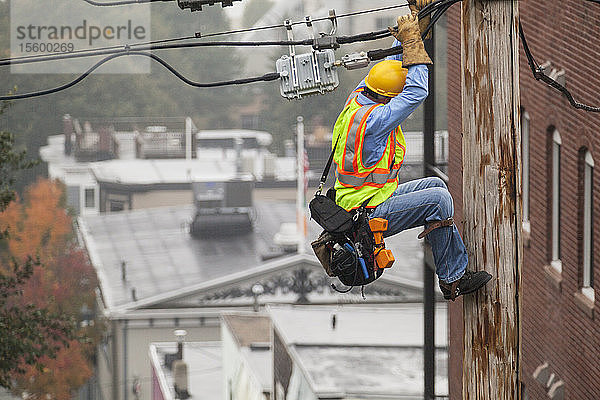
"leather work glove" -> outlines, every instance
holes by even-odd
[[[412,14],[418,13],[421,10],[434,1],[435,0],[409,0],[408,3]],[[423,33],[429,24],[431,17],[430,13],[426,16],[422,17],[419,21],[419,26],[421,34]],[[431,39],[431,31],[430,31],[424,39]]]
[[[397,20],[398,24],[398,31],[396,32],[393,28],[389,27],[388,29],[392,35],[403,45],[403,54],[402,63],[404,67],[420,64],[434,64],[425,50],[420,34],[417,15],[412,14],[408,15],[399,16]]]

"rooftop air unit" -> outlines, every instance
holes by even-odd
[[[254,186],[254,181],[249,179],[238,179],[230,181],[214,182],[196,182],[191,184],[194,196],[195,214],[190,230],[191,235],[195,237],[227,236],[234,234],[244,234],[252,231],[252,223],[251,216],[253,204],[252,197]]]

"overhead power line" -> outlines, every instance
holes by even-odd
[[[0,60],[0,66],[27,64],[39,62],[62,60],[114,54],[125,54],[130,53],[134,50],[144,51],[203,47],[250,47],[273,46],[311,46],[315,43],[313,39],[303,39],[301,40],[283,40],[261,41],[220,41],[166,44],[168,40],[164,40],[159,44],[148,44],[130,45],[123,47],[114,48],[114,47],[98,50],[88,50],[75,53],[61,53],[46,55],[35,56],[24,58],[11,58]],[[337,37],[338,44],[348,44],[381,39],[390,35],[387,29],[378,31],[348,36],[343,36]]]
[[[138,4],[158,2],[172,2],[176,0],[131,0],[109,1],[109,2],[90,0],[81,0],[87,3],[94,6],[118,6],[125,5]]]
[[[163,66],[170,72],[182,81],[188,85],[199,88],[206,88],[245,84],[262,81],[272,81],[280,78],[279,73],[270,73],[257,77],[232,80],[208,83],[201,83],[193,81],[187,78],[180,73],[168,63],[157,55],[148,52],[140,51],[132,51],[127,53],[112,54],[99,61],[85,72],[72,81],[63,85],[50,89],[22,94],[17,94],[4,96],[0,96],[0,101],[6,101],[22,99],[41,96],[50,94],[65,90],[74,86],[88,77],[91,73],[102,65],[114,59],[125,56],[135,55],[148,57],[156,61]]]
[[[146,46],[190,40],[198,38],[198,34],[193,36],[189,36],[163,39],[151,41],[128,44],[103,47],[93,49],[79,50],[68,53],[70,55],[86,54],[92,52],[102,52],[94,55],[104,55],[112,53],[104,53],[104,51],[113,50],[127,51],[128,49],[145,50],[155,50]],[[0,66],[20,64],[22,60],[36,60],[42,58],[40,61],[48,61],[56,59],[74,58],[78,58],[77,56],[69,57],[62,57],[66,53],[52,53],[44,55],[34,55],[17,57],[0,59]],[[283,24],[273,25],[210,33],[201,35],[202,38],[255,31],[280,28],[285,28]],[[345,18],[365,14],[390,10],[404,7],[408,7],[408,3],[399,5],[390,6],[351,12],[343,14],[337,15],[336,18]],[[332,17],[320,17],[313,20],[313,22],[329,20]],[[305,20],[291,22],[292,25],[306,24]],[[235,43],[242,43],[240,42],[219,42],[222,43],[232,43],[230,44],[223,44],[223,46],[235,46]],[[280,45],[285,46],[293,43],[286,41],[279,41]],[[277,45],[275,44],[260,44],[260,42],[255,42],[258,46],[265,45]],[[388,31],[385,30],[377,32],[383,35]],[[199,42],[202,43],[220,43],[218,42]],[[240,44],[240,46],[247,46],[247,44]],[[154,0],[157,1],[170,1],[168,0]],[[313,44],[307,41],[307,45]],[[47,58],[56,56],[58,58]],[[129,2],[135,0],[125,0]],[[220,46],[220,44],[215,44],[215,46]]]
[[[202,83],[191,81],[185,77],[169,64],[161,58],[143,50],[151,50],[207,46],[222,45],[246,45],[251,46],[256,45],[257,42],[205,42],[181,44],[165,44],[169,42],[179,40],[179,37],[141,44],[132,49],[128,46],[124,49],[118,48],[108,48],[93,52],[85,52],[85,54],[63,54],[16,59],[7,59],[1,60],[0,65],[4,65],[37,62],[33,60],[46,61],[67,58],[74,58],[84,56],[108,55],[103,59],[99,61],[79,77],[68,83],[55,88],[23,94],[0,96],[0,101],[5,101],[29,98],[51,94],[70,88],[82,81],[100,66],[112,60],[123,56],[132,55],[146,56],[158,62],[182,81],[190,86],[203,88],[245,84],[262,81],[272,81],[280,78],[280,73],[269,73],[259,77],[241,79],[210,83]],[[425,15],[435,10],[439,15],[433,18],[423,35],[425,36],[433,26],[437,20],[450,6],[461,0],[438,0],[421,11],[420,15]],[[337,38],[340,44],[346,44],[379,39],[389,35],[388,29],[379,31]],[[313,39],[295,41],[280,41],[258,42],[260,45],[298,45],[313,45]],[[381,53],[388,49],[372,51],[371,55],[376,59],[385,58]],[[389,54],[398,54],[402,53],[402,47],[398,46]],[[353,15],[369,12],[369,10],[358,11],[349,14]]]
[[[242,33],[246,33],[256,31],[268,30],[280,28],[285,28],[285,25],[282,23],[278,24],[233,30],[218,32],[203,34],[200,32],[196,33],[196,37],[202,37],[202,38]],[[408,4],[395,5],[365,10],[361,10],[337,15],[334,18],[344,18],[390,10],[399,8],[408,7]],[[319,17],[311,20],[313,22],[317,22],[329,20],[332,18],[328,16],[329,17]],[[291,26],[307,24],[305,20],[295,21],[291,22]]]

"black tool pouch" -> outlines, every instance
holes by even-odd
[[[311,218],[315,220],[325,231],[335,234],[339,234],[349,231],[353,227],[352,214],[347,211],[335,203],[330,197],[317,194],[308,205],[311,213]]]
[[[373,234],[370,229],[366,207],[370,199],[366,200],[357,211],[349,212],[335,203],[335,189],[330,189],[325,196],[321,194],[329,172],[337,144],[337,139],[322,175],[318,191],[309,204],[311,216],[325,231],[312,244],[313,250],[328,275],[332,277],[336,277],[345,285],[351,288],[340,292],[332,283],[333,289],[342,293],[349,291],[354,286],[361,286],[372,282],[381,276],[383,269],[375,270]]]

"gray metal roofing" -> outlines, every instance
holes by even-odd
[[[108,310],[133,304],[133,288],[137,300],[141,301],[168,293],[184,293],[187,288],[265,265],[260,255],[272,253],[274,236],[282,222],[295,222],[295,206],[294,202],[260,201],[255,204],[256,216],[254,231],[246,235],[233,237],[223,236],[201,239],[192,239],[187,230],[187,224],[192,220],[194,212],[193,206],[158,208],[80,217],[79,222],[85,243],[100,280],[105,306]],[[393,268],[385,273],[388,277],[395,276],[417,282],[421,280],[423,253],[415,231],[407,231],[385,241],[398,260]],[[321,230],[312,220],[308,225],[307,243],[313,240]],[[126,280],[122,279],[122,261],[125,265]],[[310,245],[306,244],[307,251],[311,253]]]

